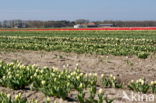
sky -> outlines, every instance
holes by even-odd
[[[156,20],[156,0],[0,0],[0,21],[5,20],[19,19],[26,20],[69,20],[84,19],[88,19],[93,21],[104,20]]]

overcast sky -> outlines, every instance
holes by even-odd
[[[79,19],[100,20],[156,20],[156,0],[0,0],[0,20],[20,19],[25,20],[74,20]]]

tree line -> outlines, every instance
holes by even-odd
[[[113,24],[114,26],[121,27],[156,27],[156,21],[104,21],[101,23],[106,24]],[[98,22],[99,24],[102,22]]]
[[[114,27],[155,27],[156,25],[156,21],[91,21],[84,19],[77,19],[79,20],[71,21],[64,20],[58,21],[48,21],[34,20],[30,20],[32,21],[28,20],[27,21],[25,20],[5,20],[0,22],[0,28],[55,28],[68,27],[72,27],[76,24],[86,24],[92,22],[90,23],[95,23],[96,25],[103,24],[113,24]]]
[[[4,20],[6,21],[1,21],[0,23],[0,27],[3,28],[52,28],[67,27],[72,27],[74,24],[74,22],[64,20],[62,21],[43,21],[33,20],[29,21],[19,20]]]

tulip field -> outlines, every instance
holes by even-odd
[[[147,58],[151,53],[155,53],[156,49],[156,32],[154,31],[102,31],[0,31],[0,48],[3,49],[25,50],[32,50],[39,51],[37,50],[54,51],[72,52],[79,53],[87,53],[91,54],[108,55],[108,54],[121,56],[122,54],[123,56],[130,55],[135,55],[139,57],[140,58]]]
[[[25,95],[20,92],[12,94],[5,91],[0,91],[0,103],[118,103],[120,102],[116,102],[117,98],[111,97],[105,92],[105,89],[125,90],[147,94],[151,94],[156,95],[156,79],[148,80],[144,77],[138,78],[134,80],[133,79],[126,82],[123,81],[116,75],[101,72],[95,73],[82,71],[78,64],[74,64],[77,65],[72,70],[68,68],[70,66],[65,66],[62,70],[54,66],[50,67],[44,66],[38,66],[34,64],[28,64],[32,62],[27,62],[26,65],[19,61],[9,62],[5,62],[6,58],[0,62],[0,87],[7,88],[14,91],[30,92],[34,92],[41,93],[46,97],[40,102],[40,97],[30,98],[28,97],[34,94]],[[114,57],[134,57],[143,62],[147,60],[153,56],[156,52],[156,33],[155,28],[144,28],[144,31],[142,28],[138,28],[135,31],[134,28],[129,28],[129,31],[124,28],[120,30],[114,30],[110,31],[104,30],[58,30],[41,30],[43,29],[36,30],[32,29],[26,30],[0,30],[0,52],[3,53],[11,52],[16,53],[22,51],[32,52],[35,53],[34,51],[53,52],[58,52],[69,53],[74,53],[78,55],[96,55],[105,56],[110,55]],[[132,70],[136,68],[131,67],[135,64],[131,63],[127,58],[123,61],[127,63],[123,65],[130,65]],[[107,64],[112,63],[108,58],[105,60],[101,59]],[[64,61],[63,56],[57,56],[60,60]],[[154,72],[155,68],[154,66],[151,71]],[[30,61],[25,57],[23,58]],[[63,101],[59,102],[58,99]],[[42,58],[38,58],[38,62],[39,60]]]

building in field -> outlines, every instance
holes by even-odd
[[[83,24],[78,24],[74,25],[74,28],[94,28],[99,27],[94,23],[85,23]]]
[[[74,24],[74,28],[84,28],[84,26],[80,24],[76,24],[75,26]]]
[[[83,24],[78,24],[74,25],[74,28],[100,28],[109,27],[113,27],[115,25],[111,24],[100,24],[98,25],[94,23],[87,23]]]
[[[113,27],[115,25],[111,24],[99,24],[98,26],[99,28],[108,27]]]
[[[94,23],[89,23],[87,24],[86,24],[88,28],[97,28],[99,26]]]

